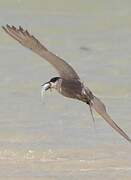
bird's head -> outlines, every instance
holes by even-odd
[[[52,88],[56,89],[57,88],[57,84],[60,78],[61,77],[52,77],[54,78],[50,79],[51,80],[43,84],[42,85],[42,93],[44,90],[44,92],[50,89],[54,89]]]

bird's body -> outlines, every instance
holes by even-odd
[[[61,94],[66,97],[76,99],[81,101],[89,105],[92,114],[92,108],[99,114],[100,114],[107,123],[126,139],[130,142],[131,142],[131,140],[127,134],[113,121],[106,111],[106,108],[102,101],[98,98],[83,84],[78,75],[70,65],[62,59],[57,56],[51,52],[33,36],[26,30],[25,30],[21,27],[17,28],[13,26],[5,25],[7,26],[3,28],[7,34],[8,34],[16,40],[21,44],[27,48],[31,49],[31,50],[39,55],[46,60],[55,67],[61,77],[55,77],[46,83],[45,82],[42,86],[44,91],[50,89],[55,89]]]
[[[61,80],[60,78],[61,84],[59,91],[62,95],[66,97],[71,98],[77,99],[78,95],[79,97],[81,93],[83,86],[82,88],[82,83],[78,80],[67,80],[62,78]]]
[[[69,98],[77,99],[81,101],[86,102],[88,105],[89,103],[89,102],[91,99],[91,94],[92,94],[90,90],[89,89],[87,93],[87,88],[86,90],[83,83],[80,82],[82,81],[76,80],[70,80],[62,79],[61,83],[60,92],[63,96],[65,96]]]

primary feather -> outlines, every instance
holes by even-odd
[[[79,77],[72,67],[62,59],[57,56],[51,52],[39,41],[26,30],[24,30],[20,25],[19,28],[17,28],[14,26],[5,25],[7,26],[5,27],[3,26],[4,31],[21,44],[27,48],[31,49],[32,51],[36,53],[49,62],[49,63],[53,65],[60,75],[62,77],[65,79],[79,79]]]

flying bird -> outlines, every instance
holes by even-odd
[[[93,94],[89,88],[85,87],[84,83],[81,81],[79,76],[71,66],[66,62],[62,59],[51,52],[38,40],[26,30],[24,30],[20,25],[18,29],[14,26],[6,25],[5,27],[3,26],[4,31],[13,38],[25,47],[30,49],[37,54],[49,62],[58,71],[59,77],[54,77],[52,78],[47,82],[42,85],[43,91],[46,91],[50,89],[54,89],[58,91],[61,94],[66,97],[76,99],[81,101],[89,105],[92,115],[92,108],[113,128],[128,141],[131,142],[131,138],[114,122],[107,112],[104,103],[97,97]]]

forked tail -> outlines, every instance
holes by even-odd
[[[98,98],[94,96],[94,97],[91,101],[91,107],[94,108],[97,113],[102,116],[107,123],[113,128],[121,135],[130,142],[131,142],[131,138],[116,124],[111,118],[106,111],[106,107],[105,106]]]

